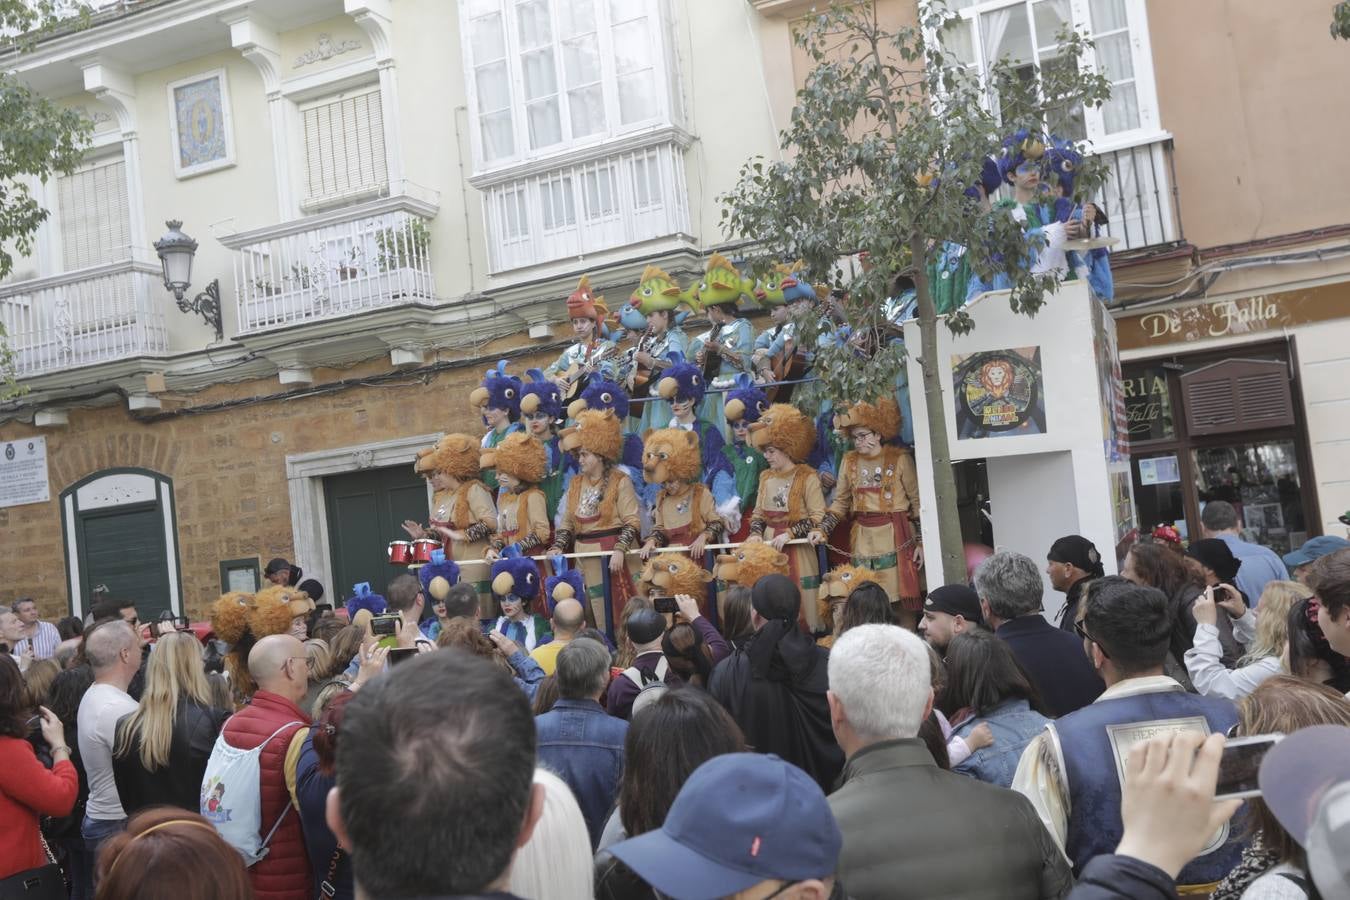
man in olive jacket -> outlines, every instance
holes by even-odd
[[[1064,897],[1073,887],[1071,869],[1029,802],[1018,793],[939,769],[917,733],[933,706],[928,653],[920,638],[891,624],[855,626],[836,641],[829,656],[829,704],[834,734],[847,757],[842,785],[828,800],[845,839],[837,877],[852,900],[875,898],[921,898],[1027,900]]]

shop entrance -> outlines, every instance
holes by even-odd
[[[1284,555],[1317,532],[1317,513],[1299,391],[1287,344],[1279,343],[1123,365],[1130,434],[1133,483],[1141,533],[1146,533],[1159,524],[1172,524],[1186,540],[1200,538],[1200,514],[1206,503],[1221,499],[1234,505],[1243,521],[1246,537]]]
[[[389,566],[386,550],[389,541],[407,538],[400,525],[405,519],[425,523],[428,509],[426,484],[405,465],[328,476],[323,479],[333,577],[333,593],[335,605],[350,596],[355,583],[368,582],[373,591],[383,595],[389,581],[407,570]]]

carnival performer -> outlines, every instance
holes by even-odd
[[[673,415],[669,422],[661,423],[661,427],[678,428],[698,434],[702,463],[702,481],[712,492],[718,515],[722,518],[727,531],[734,532],[739,529],[741,517],[741,499],[736,495],[733,468],[722,451],[725,445],[721,422],[716,425],[699,416],[697,412],[705,395],[705,383],[700,369],[686,361],[677,352],[670,356],[670,364],[657,388],[659,395],[671,402]],[[650,503],[655,503],[655,489],[649,486],[644,497]]]
[[[546,472],[538,486],[544,493],[549,522],[553,522],[563,490],[568,457],[561,449],[556,427],[563,414],[560,391],[557,385],[546,379],[539,369],[528,369],[526,374],[529,379],[522,384],[520,408],[526,431],[544,446],[546,453]]]
[[[655,428],[665,427],[672,414],[669,403],[659,397],[650,397],[651,390],[661,378],[662,370],[669,365],[669,355],[673,352],[688,354],[689,341],[683,330],[675,324],[676,307],[691,301],[684,299],[680,288],[668,274],[654,266],[648,266],[630,300],[646,317],[647,333],[639,342],[633,358],[634,365],[626,386],[632,399],[641,402],[637,426],[631,430],[639,434]]]
[[[561,554],[573,549],[578,553],[608,553],[608,558],[586,557],[579,560],[588,599],[587,614],[591,623],[612,632],[618,621],[618,614],[633,592],[632,576],[639,565],[635,555],[630,563],[626,554],[639,538],[639,501],[631,480],[615,468],[623,443],[619,419],[612,410],[584,410],[577,415],[576,424],[562,430],[562,446],[565,451],[577,453],[579,470],[571,480],[560,506],[560,519],[549,554]],[[606,564],[611,575],[610,608],[605,608],[605,583],[602,569]]]
[[[479,408],[487,430],[480,443],[482,449],[491,449],[501,442],[508,434],[524,430],[519,422],[522,382],[518,377],[506,374],[506,360],[500,360],[495,368],[488,371],[481,385],[469,394],[470,405]],[[482,481],[494,495],[499,486],[494,472],[490,470],[483,473]]]
[[[806,314],[807,309],[818,300],[817,292],[804,274],[804,263],[800,261],[789,265],[778,264],[754,285],[753,296],[758,304],[769,311],[772,324],[756,337],[750,361],[757,381],[763,383],[789,377],[792,359],[802,350],[798,343],[795,316]],[[785,401],[791,392],[791,386],[784,386],[777,395]],[[803,362],[808,361],[811,354],[802,351]],[[804,372],[799,371],[792,374],[799,376]]]
[[[1075,194],[1076,177],[1082,162],[1082,155],[1071,141],[1052,136],[1045,156],[1047,177],[1053,198],[1053,214],[1056,221],[1067,223],[1073,221],[1081,223],[1080,236],[1095,238],[1101,236],[1101,228],[1107,224],[1106,211],[1094,202],[1084,201]],[[1114,298],[1114,287],[1109,258],[1109,250],[1105,247],[1096,247],[1086,251],[1068,251],[1068,264],[1077,276],[1085,278],[1094,293],[1104,302]]]
[[[553,640],[549,617],[532,611],[541,604],[541,590],[543,582],[534,561],[520,556],[517,550],[511,548],[492,564],[492,591],[500,607],[500,615],[496,615],[488,630],[503,634],[527,653]]]
[[[857,402],[838,417],[838,426],[848,433],[855,449],[844,455],[831,505],[817,528],[809,534],[812,544],[823,543],[838,522],[850,521],[851,565],[871,570],[892,600],[903,625],[914,630],[922,609],[919,569],[923,566],[917,474],[909,451],[891,444],[900,430],[900,411],[889,397],[874,402]]]
[[[752,372],[750,359],[754,346],[753,329],[748,320],[738,315],[738,303],[741,295],[753,293],[753,281],[742,276],[732,263],[719,253],[714,253],[709,260],[703,277],[694,290],[699,308],[707,314],[712,327],[702,338],[695,359],[708,379],[713,390],[705,394],[700,415],[721,429],[723,421],[723,390],[731,386],[738,374]],[[716,365],[709,356],[717,356]]]
[[[616,359],[616,381],[622,384],[627,384],[637,367],[635,357],[642,339],[646,334],[648,326],[646,317],[630,298],[612,317],[617,329],[616,344],[620,345],[620,352]],[[627,347],[621,346],[627,341]]]
[[[698,434],[675,427],[650,432],[645,439],[644,478],[648,484],[659,486],[654,506],[654,527],[642,549],[641,558],[646,561],[656,549],[671,546],[688,546],[689,557],[701,565],[705,544],[718,542],[722,534],[723,524],[715,506],[711,491],[700,481],[702,464]]]
[[[736,494],[741,500],[741,527],[729,536],[728,542],[737,543],[746,539],[758,489],[760,475],[769,465],[750,439],[750,426],[757,421],[769,405],[764,391],[754,384],[750,376],[743,374],[738,377],[736,386],[728,393],[724,411],[731,433],[731,439],[723,448],[723,454],[732,467]]]
[[[608,313],[603,297],[594,295],[588,275],[582,275],[576,289],[567,297],[565,302],[572,329],[577,341],[562,352],[557,360],[544,371],[544,375],[558,386],[564,398],[571,401],[584,387],[585,380],[597,373],[609,379],[615,378],[618,352],[615,343],[606,339],[603,333],[603,322]]]
[[[546,472],[547,452],[538,439],[526,433],[516,433],[507,436],[495,449],[482,451],[479,466],[484,469],[495,468],[501,488],[497,506],[497,530],[490,536],[485,558],[495,560],[511,548],[523,555],[540,546],[547,546],[551,533],[551,521],[547,514],[545,494],[538,485]]]
[[[629,396],[617,383],[599,379],[591,379],[579,398],[571,403],[567,409],[568,417],[574,421],[582,410],[612,410],[621,424],[631,422]],[[643,444],[641,437],[625,429],[623,436],[623,448],[617,467],[628,475],[638,496],[645,496],[646,487],[642,475]],[[564,493],[577,469],[577,454],[565,453],[563,489]],[[649,530],[650,522],[644,518],[644,530]],[[553,522],[559,521],[555,514]]]
[[[489,547],[487,538],[497,530],[497,517],[491,494],[479,478],[479,442],[469,435],[453,433],[442,437],[435,447],[419,451],[413,470],[430,482],[433,492],[429,524],[425,527],[410,520],[404,520],[403,528],[412,538],[439,537],[448,558],[454,561],[483,560]],[[487,566],[482,562],[461,565],[461,580],[473,584],[479,598],[480,618],[492,617],[495,608],[490,589]]]
[[[752,439],[770,466],[762,473],[747,542],[765,541],[781,552],[791,538],[805,538],[819,526],[826,509],[819,477],[814,469],[804,463],[815,442],[815,429],[810,419],[792,405],[775,403],[769,407],[751,427]],[[821,578],[818,559],[814,546],[798,544],[786,549],[790,575],[800,588],[803,625],[812,633],[823,632],[829,625],[820,619],[815,599]]]

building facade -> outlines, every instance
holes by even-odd
[[[85,26],[56,32],[7,62],[29,85],[92,119],[95,137],[79,170],[32,186],[51,217],[0,289],[0,313],[25,395],[0,408],[0,444],[13,453],[14,490],[0,493],[7,592],[37,598],[45,614],[84,613],[94,586],[143,599],[142,617],[169,608],[195,616],[227,587],[252,587],[270,556],[287,556],[341,597],[358,581],[384,581],[386,542],[402,536],[398,522],[426,518],[427,488],[410,473],[414,452],[447,431],[482,432],[466,394],[499,358],[520,372],[556,359],[569,333],[562,302],[584,272],[617,309],[649,262],[687,279],[710,249],[726,247],[717,200],[748,157],[777,152],[771,90],[755,51],[760,17],[744,5],[670,0],[102,0]],[[177,308],[152,247],[172,219],[198,243],[185,304],[214,284],[222,304],[221,332],[204,316]]]

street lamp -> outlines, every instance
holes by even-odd
[[[170,230],[153,245],[162,264],[164,286],[175,295],[178,308],[183,312],[200,314],[207,324],[214,327],[217,340],[223,340],[223,328],[218,278],[214,280],[200,293],[190,300],[184,297],[191,284],[191,271],[194,256],[198,246],[196,241],[181,231],[182,221],[169,219],[165,224]]]

